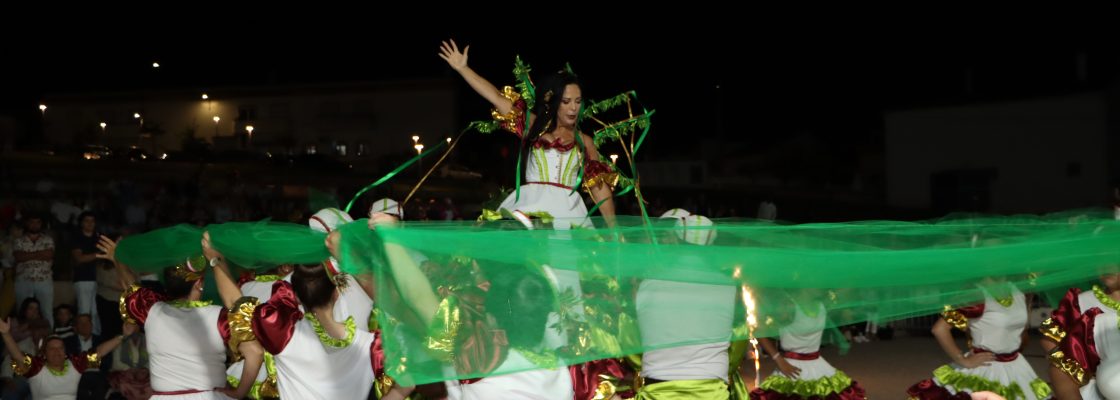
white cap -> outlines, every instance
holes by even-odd
[[[683,209],[679,208],[675,208],[669,210],[662,214],[659,218],[676,218],[678,219],[687,217],[692,214],[687,211]]]
[[[325,208],[320,210],[310,217],[308,223],[311,229],[323,233],[328,233],[336,229],[340,225],[354,221],[350,215],[336,208]]]
[[[389,198],[384,198],[374,202],[370,208],[370,214],[378,212],[395,215],[400,219],[403,219],[403,210],[397,201]]]
[[[678,219],[675,225],[677,228],[677,236],[682,240],[689,243],[697,245],[708,245],[714,242],[717,235],[714,224],[709,218],[699,215],[692,215]]]

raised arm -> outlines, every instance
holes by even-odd
[[[122,342],[126,338],[134,334],[138,331],[138,325],[126,322],[122,325],[122,334],[103,342],[98,346],[96,348],[96,353],[102,358],[117,348]]]
[[[469,45],[465,47],[461,51],[453,39],[441,43],[439,56],[443,59],[456,71],[460,74],[463,78],[474,90],[488,101],[502,114],[508,114],[513,108],[513,102],[509,99],[503,96],[500,90],[491,83],[472,70],[467,64]]]
[[[355,274],[353,276],[355,280],[370,299],[376,299],[376,285],[372,271]],[[335,230],[329,233],[325,241],[325,245],[334,259],[341,261],[342,259],[340,251],[341,239],[341,231]]]
[[[390,270],[400,289],[401,294],[409,304],[413,305],[414,310],[422,317],[425,324],[430,324],[439,306],[440,301],[431,287],[431,283],[415,261],[402,246],[394,243],[385,243],[386,255]],[[371,229],[394,224],[397,220],[395,216],[383,213],[377,213],[370,216],[369,224]]]
[[[212,247],[209,232],[204,232],[201,244],[203,254],[206,258],[214,267],[215,281],[224,306],[228,309],[232,309],[235,302],[242,296],[242,292],[232,277],[228,269],[228,264],[220,252]]]
[[[0,321],[0,332],[6,348],[13,361],[24,360],[25,355],[9,332],[11,327],[9,318],[5,318]]]
[[[118,242],[106,236],[102,235],[97,246],[101,253],[96,255],[97,258],[107,260],[113,263],[116,268],[119,277],[124,288],[127,288],[137,282],[137,278],[131,269],[119,262],[115,258],[115,253]]]

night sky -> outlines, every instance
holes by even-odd
[[[881,139],[883,110],[1062,93],[1108,85],[1120,64],[1116,49],[1090,47],[1076,40],[1043,39],[1010,35],[916,35],[912,37],[887,30],[856,35],[825,27],[814,31],[796,25],[777,29],[751,28],[747,20],[739,24],[699,27],[675,23],[646,23],[641,29],[603,25],[597,28],[575,26],[520,35],[480,29],[465,22],[459,27],[417,26],[403,31],[359,25],[323,29],[281,24],[242,26],[230,23],[219,32],[184,33],[190,25],[177,25],[174,33],[162,29],[116,27],[73,35],[59,34],[13,45],[0,69],[0,112],[34,124],[41,96],[57,93],[119,91],[168,88],[209,89],[232,86],[334,81],[360,81],[446,77],[460,82],[462,105],[458,118],[463,122],[486,117],[488,108],[436,54],[440,39],[454,36],[460,44],[471,44],[470,66],[497,85],[512,83],[512,59],[518,53],[539,73],[561,68],[567,60],[584,81],[586,98],[599,99],[633,88],[647,107],[658,109],[647,152],[668,158],[694,148],[704,136],[737,143],[748,149],[763,149],[794,135],[810,135],[827,143],[875,146]],[[1080,53],[1082,58],[1086,80],[1078,79]],[[151,68],[153,60],[162,64],[158,70]]]

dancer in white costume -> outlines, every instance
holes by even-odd
[[[129,288],[122,294],[121,305],[122,317],[127,321],[143,325],[147,336],[153,399],[208,399],[241,398],[247,394],[262,363],[263,353],[259,344],[254,341],[244,341],[230,345],[248,360],[238,387],[234,389],[226,388],[226,346],[231,337],[227,308],[200,301],[206,262],[201,256],[191,258],[176,266],[166,268],[163,273],[165,294],[136,285],[135,275],[124,265],[115,261],[116,242],[103,236],[98,248],[104,253],[100,256],[116,263],[118,274]],[[222,265],[216,267],[216,275],[228,277],[229,273]]]
[[[501,90],[472,70],[467,64],[469,45],[461,51],[453,40],[441,44],[440,55],[475,91],[495,107],[494,116],[504,122],[502,126],[522,139],[522,150],[528,153],[525,162],[525,182],[520,188],[520,193],[513,193],[502,202],[500,207],[510,212],[519,211],[526,214],[545,212],[555,219],[553,225],[558,229],[566,229],[572,225],[590,226],[587,218],[588,210],[578,192],[573,190],[579,171],[583,169],[583,186],[590,192],[593,203],[603,202],[598,209],[609,226],[614,224],[614,206],[611,189],[618,176],[609,165],[600,161],[600,155],[591,137],[582,133],[577,141],[577,123],[583,98],[581,86],[573,74],[562,70],[544,80],[536,87],[537,98],[533,110],[526,110],[526,102],[510,87]]]
[[[545,345],[546,322],[544,309],[536,308],[555,300],[554,288],[544,276],[532,273],[518,274],[511,273],[485,277],[489,288],[485,295],[498,297],[515,295],[533,296],[522,301],[510,299],[508,312],[501,314],[486,313],[479,319],[475,320],[475,313],[441,309],[441,304],[458,304],[472,301],[471,297],[441,299],[431,288],[429,280],[408,250],[396,244],[386,243],[385,247],[392,275],[401,289],[401,295],[428,326],[439,317],[436,313],[449,313],[461,316],[463,326],[484,327],[483,329],[464,329],[445,332],[452,337],[432,337],[434,341],[477,346],[470,351],[444,349],[457,367],[470,369],[458,372],[469,374],[484,373],[490,375],[481,379],[447,382],[448,399],[494,399],[509,398],[550,400],[573,399],[572,381],[567,368],[560,367],[556,354]],[[370,219],[370,229],[397,222],[395,216],[377,212]],[[508,324],[517,324],[523,334],[508,336],[499,333]]]
[[[529,216],[551,218],[555,230],[566,231],[572,226],[591,227],[587,207],[575,186],[582,170],[582,188],[587,190],[607,225],[612,227],[616,224],[612,191],[619,174],[608,164],[604,162],[591,137],[579,131],[577,124],[583,100],[582,87],[574,74],[563,70],[548,76],[535,85],[536,99],[523,99],[511,86],[500,90],[487,80],[476,73],[467,65],[469,45],[460,51],[453,39],[442,43],[439,55],[480,95],[494,106],[493,117],[502,122],[502,127],[521,139],[521,159],[525,161],[525,180],[519,189],[504,199],[497,210],[485,210],[484,214],[500,215],[502,211],[508,212],[523,223],[529,224]],[[545,267],[546,273],[558,292],[570,292],[577,298],[583,298],[579,275],[572,266],[551,264]],[[549,330],[546,341],[556,349],[568,345],[568,333]],[[553,253],[565,253],[563,241],[553,241]],[[573,307],[571,311],[576,318],[582,318],[583,307]],[[565,239],[567,232],[557,232],[553,237]],[[527,109],[527,100],[534,100],[533,110]],[[549,326],[559,321],[554,317]]]
[[[102,355],[111,353],[121,342],[126,337],[131,335],[137,331],[137,325],[125,323],[122,329],[124,333],[102,343],[91,351],[75,354],[67,357],[62,339],[56,336],[48,337],[45,341],[40,355],[24,354],[10,334],[10,325],[8,319],[0,320],[0,332],[8,352],[12,355],[13,371],[27,378],[30,386],[33,399],[59,400],[76,398],[82,374],[89,368],[99,368]]]
[[[343,281],[330,274],[325,263],[295,266],[290,283],[282,280],[274,281],[271,296],[265,302],[249,297],[240,297],[231,315],[231,328],[235,333],[235,340],[258,340],[265,351],[272,354],[278,379],[278,390],[281,398],[294,399],[365,399],[373,386],[374,378],[374,353],[376,337],[366,329],[365,323],[358,324],[354,316],[348,314],[342,322],[334,316],[343,296],[336,284]],[[219,276],[219,288],[224,299],[241,295],[231,278]],[[208,234],[204,234],[203,253],[218,265],[225,264],[224,258],[219,251],[211,246]],[[356,287],[349,287],[347,291],[361,291]],[[394,398],[404,398],[400,393]]]
[[[826,398],[840,400],[851,400],[866,399],[865,391],[859,384],[841,371],[836,369],[820,356],[820,346],[827,320],[827,309],[822,302],[813,300],[811,296],[790,297],[789,306],[793,311],[792,323],[779,329],[781,349],[774,345],[773,340],[766,338],[759,339],[765,350],[778,365],[778,370],[764,380],[761,385],[750,393],[750,400],[756,400]]]
[[[635,302],[643,347],[660,349],[647,351],[642,355],[641,376],[644,381],[637,394],[637,399],[680,398],[707,399],[728,399],[729,349],[735,306],[736,286],[645,279],[639,284]],[[676,218],[677,236],[684,242],[701,246],[710,245],[717,238],[712,221],[702,216],[689,214],[675,208],[661,218]],[[711,343],[696,344],[664,348],[668,345],[688,340],[707,340]],[[720,276],[711,276],[712,281],[722,280]]]
[[[1046,338],[1042,340],[1044,348],[1050,349],[1050,375],[1056,398],[1096,400],[1101,399],[1120,399],[1120,324],[1117,319],[1120,308],[1120,273],[1110,272],[1100,276],[1101,284],[1090,291],[1082,292],[1075,288],[1068,292],[1051,318],[1044,322],[1041,329]]]
[[[1008,399],[1040,400],[1050,398],[1053,391],[1035,372],[1019,352],[1028,320],[1028,298],[1011,284],[1001,284],[992,289],[1007,295],[997,298],[991,291],[981,288],[984,298],[983,303],[968,307],[944,311],[932,330],[942,348],[953,361],[952,365],[943,365],[933,372],[934,378],[925,380],[910,387],[907,392],[911,399],[969,399],[971,393],[982,391],[992,391]],[[972,348],[962,353],[954,341],[950,332],[953,327],[968,332]]]
[[[338,262],[334,257],[327,261],[332,275],[343,281],[345,289],[334,307],[334,316],[336,320],[344,320],[348,317],[354,317],[355,323],[364,328],[371,323],[371,312],[373,308],[373,301],[368,293],[368,283],[360,283],[354,277],[338,274]],[[239,286],[243,297],[253,297],[265,304],[272,297],[272,284],[280,280],[291,282],[291,271],[296,268],[288,264],[284,264],[274,273],[242,279]],[[277,387],[277,374],[276,365],[270,353],[264,353],[264,366],[258,375],[249,396],[254,399],[265,397],[278,397],[280,393]],[[332,233],[340,225],[355,221],[352,217],[337,208],[324,208],[309,217],[307,223],[311,230],[322,233]],[[233,385],[241,375],[243,361],[232,363],[226,371],[226,377]]]

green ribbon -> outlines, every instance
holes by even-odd
[[[441,141],[430,149],[419,154],[393,170],[381,178],[365,187],[355,194],[349,202],[344,210],[344,211],[348,213],[358,198],[366,192],[382,184],[396,176],[400,172],[408,167],[428,154],[440,148],[447,143],[443,141]]]

